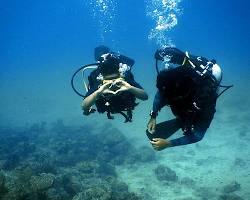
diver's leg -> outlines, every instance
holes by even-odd
[[[185,135],[182,137],[174,139],[169,141],[170,142],[172,147],[177,146],[185,145],[194,143],[198,142],[203,139],[204,136],[206,132],[206,129],[203,130],[195,131],[196,132]]]
[[[156,125],[156,129],[154,133],[152,135],[147,129],[146,132],[147,136],[151,141],[152,139],[153,138],[161,138],[165,139],[169,137],[174,134],[174,133],[180,129],[180,122],[177,118],[170,120],[162,122]]]
[[[202,140],[205,134],[211,123],[213,118],[214,112],[211,112],[206,115],[202,116],[204,115],[199,116],[199,120],[197,120],[195,127],[193,132],[187,134],[182,137],[174,139],[169,141],[170,142],[172,146],[178,146],[190,144],[198,142]]]

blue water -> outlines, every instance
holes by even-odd
[[[162,0],[132,0],[120,1],[110,0],[38,1],[27,0],[23,1],[15,0],[11,1],[2,1],[0,8],[0,70],[0,86],[1,96],[0,127],[18,129],[18,127],[26,128],[36,123],[45,122],[49,124],[61,119],[66,125],[103,124],[107,122],[106,118],[97,114],[88,117],[82,116],[80,107],[81,99],[72,92],[70,84],[71,75],[79,66],[94,62],[93,49],[97,46],[103,44],[116,51],[135,59],[136,63],[133,69],[136,78],[150,95],[149,101],[141,103],[135,114],[135,121],[131,124],[122,124],[120,117],[110,123],[127,135],[128,139],[137,144],[150,146],[144,136],[144,132],[156,89],[155,87],[156,73],[154,67],[154,54],[155,50],[165,44],[171,44],[183,50],[212,59],[216,59],[223,71],[223,84],[234,84],[235,87],[222,96],[217,105],[217,115],[210,134],[204,144],[210,146],[214,141],[215,146],[223,146],[221,153],[218,157],[225,161],[225,166],[237,158],[244,160],[244,154],[249,156],[250,150],[248,146],[249,140],[249,109],[250,101],[248,93],[250,88],[250,55],[249,51],[250,41],[250,28],[249,24],[250,12],[250,3],[245,0],[238,1],[226,0],[217,1],[181,0],[166,1]],[[234,192],[245,199],[250,199],[250,195],[246,190],[250,185],[249,158],[247,158],[244,165],[236,174],[236,178],[229,178],[225,183],[235,181],[241,184],[241,190]],[[151,189],[142,177],[141,182],[131,179],[127,183],[130,190],[146,197],[146,191]],[[156,29],[159,18],[151,16],[153,10],[156,15],[167,18],[171,13],[173,19],[165,23],[169,28],[158,30]],[[121,177],[136,175],[136,170],[129,170],[124,166],[117,170],[121,170]],[[168,199],[184,199],[174,189]],[[231,146],[235,154],[232,158],[224,157]],[[197,185],[201,184],[205,187],[214,187],[211,180],[208,185],[196,179]],[[192,199],[203,199],[198,195],[188,193],[186,196]],[[162,159],[169,159],[167,151],[159,153]],[[188,153],[178,150],[170,150],[172,155]],[[158,193],[152,195],[152,199],[166,199],[162,197],[157,198]],[[175,7],[164,9],[164,3]],[[202,152],[208,157],[215,152]],[[247,135],[240,139],[238,133]],[[145,190],[138,190],[140,183]],[[185,174],[185,170],[180,169],[179,173]],[[239,147],[246,145],[244,151]],[[158,190],[167,190],[166,186]],[[152,31],[157,34],[152,38]],[[216,166],[210,168],[216,171]],[[198,149],[191,150],[187,147],[190,152]],[[201,165],[197,170],[205,166]],[[220,144],[221,140],[226,143]],[[91,125],[87,127],[91,130]],[[150,164],[146,170],[150,169]],[[198,155],[202,157],[202,153]]]

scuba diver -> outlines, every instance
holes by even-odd
[[[134,77],[131,71],[131,68],[134,64],[134,60],[123,55],[118,54],[111,51],[108,47],[104,46],[99,46],[95,48],[94,53],[95,59],[97,63],[94,65],[98,66],[92,71],[88,77],[88,82],[90,83],[86,87],[87,91],[86,95],[80,95],[84,97],[82,104],[83,115],[88,115],[96,110],[91,107],[95,104],[96,108],[99,113],[107,112],[107,117],[111,119],[115,118],[110,114],[115,114],[117,113],[122,114],[125,118],[125,122],[132,122],[132,112],[137,104],[136,99],[144,100],[148,100],[148,95],[143,89],[134,79]],[[86,68],[92,64],[85,66]],[[74,90],[73,83],[72,85]]]
[[[191,55],[173,47],[167,47],[156,51],[155,55],[156,63],[156,68],[158,73],[156,85],[158,89],[153,102],[153,108],[150,114],[151,117],[147,125],[146,133],[154,149],[159,151],[169,147],[191,144],[202,140],[214,116],[217,98],[228,89],[233,86],[224,86],[220,85],[222,78],[222,72],[220,67],[214,59],[210,61],[203,57]],[[172,113],[177,118],[156,124],[156,119],[158,112],[165,106],[170,106]],[[181,128],[184,135],[179,138],[170,140],[166,139],[168,138]],[[162,60],[166,65],[166,69],[159,71],[157,63]],[[221,92],[219,91],[220,87],[226,88]]]

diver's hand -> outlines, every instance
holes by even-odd
[[[103,91],[102,94],[110,94],[115,95],[117,93],[109,89],[107,89]]]
[[[151,117],[151,118],[148,123],[147,125],[147,129],[149,133],[154,134],[155,133],[156,125],[156,118]]]
[[[99,87],[97,91],[99,94],[110,93],[111,93],[111,90],[108,89],[112,86],[113,81],[110,80],[110,81],[105,82],[104,84]]]
[[[151,142],[150,140],[150,142],[155,150],[160,151],[164,149],[172,146],[171,142],[168,141],[168,140],[160,138],[153,138]]]
[[[119,80],[121,79],[114,81],[113,85],[114,84],[118,87],[120,88],[114,92],[116,93],[114,94],[117,94],[121,92],[128,91],[133,87],[127,82],[123,80]]]

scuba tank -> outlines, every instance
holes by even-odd
[[[162,62],[166,60],[170,63],[176,64],[180,67],[189,67],[194,72],[195,72],[194,76],[198,74],[197,78],[209,77],[210,78],[217,83],[217,87],[222,88],[224,88],[221,92],[217,94],[217,98],[230,88],[234,86],[232,85],[226,86],[220,84],[222,79],[221,70],[219,66],[214,59],[210,61],[203,57],[193,56],[194,55],[189,55],[188,52],[185,53],[174,47],[166,47],[155,52],[155,59],[156,61],[155,65],[158,76],[160,72],[158,65],[158,61],[162,61]]]

